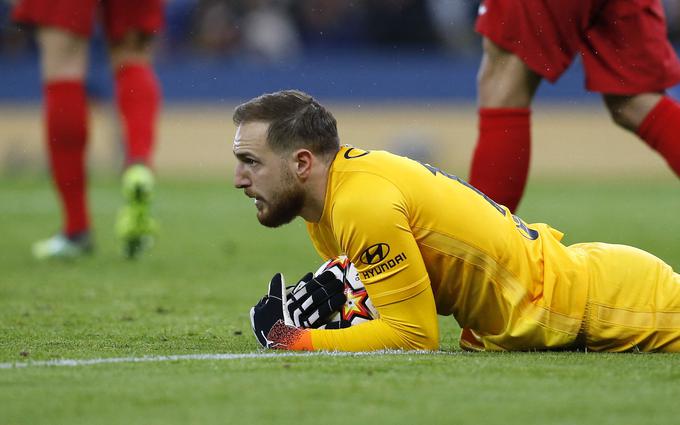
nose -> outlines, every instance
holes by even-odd
[[[243,164],[237,163],[234,173],[234,186],[240,189],[248,187],[251,185],[251,181],[247,173],[244,168]]]

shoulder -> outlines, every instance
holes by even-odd
[[[344,145],[335,158],[331,168],[332,178],[339,186],[351,185],[353,191],[362,191],[375,192],[377,187],[392,186],[397,187],[401,186],[401,179],[409,164],[415,162],[409,159],[395,155],[385,151],[371,151],[353,147],[349,145]]]
[[[379,208],[381,204],[387,201],[391,202],[404,197],[397,182],[389,175],[381,172],[375,169],[366,169],[356,170],[349,170],[339,171],[334,175],[333,196],[333,205],[337,208],[341,206],[350,206],[353,208],[372,209]]]
[[[387,222],[394,223],[407,215],[406,198],[398,186],[392,181],[379,173],[371,172],[354,172],[345,174],[335,189],[330,212],[330,219],[335,230],[351,228],[366,230],[380,227]]]

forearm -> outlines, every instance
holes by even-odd
[[[421,350],[433,350],[438,348],[438,334],[437,329],[424,329],[412,326],[396,328],[391,324],[382,319],[378,319],[348,328],[335,330],[310,330],[312,347],[316,350],[343,351],[357,352],[390,349]]]
[[[386,349],[433,350],[438,348],[439,340],[438,324],[433,300],[430,291],[422,291],[421,293],[405,301],[380,307],[381,318],[347,328],[334,330],[312,329],[305,330],[293,328],[279,328],[280,332],[274,335],[287,342],[278,348],[294,350],[318,350],[359,352]]]

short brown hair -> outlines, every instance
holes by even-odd
[[[238,126],[243,123],[258,121],[269,123],[267,135],[267,142],[272,149],[278,152],[290,151],[300,148],[305,148],[317,155],[326,156],[334,156],[339,149],[339,140],[336,120],[332,114],[312,97],[307,94],[297,90],[285,90],[272,93],[267,93],[252,99],[236,107],[233,116],[233,123]]]

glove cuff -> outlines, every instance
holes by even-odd
[[[296,327],[286,325],[282,320],[276,322],[267,335],[267,338],[270,342],[268,348],[275,349],[293,350],[302,351],[310,351],[314,349],[312,345],[311,332],[307,329],[296,328]]]

